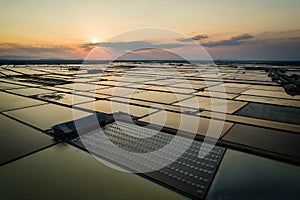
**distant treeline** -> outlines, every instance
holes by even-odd
[[[59,60],[55,59],[55,60],[51,59],[31,60],[12,60],[0,59],[0,65],[17,65],[38,64],[84,64],[82,63],[89,64],[103,64],[108,63],[113,61],[105,60]],[[286,61],[282,60],[280,61],[278,60],[274,61],[268,60],[264,61],[258,60],[260,61],[250,60],[215,60],[214,63],[220,65],[246,64],[265,64],[279,66],[300,66],[300,60],[298,61]],[[130,62],[149,63],[153,62],[158,63],[189,63],[188,61],[184,60],[116,60],[112,62]],[[192,63],[210,63],[213,61],[198,61],[194,60],[196,61],[192,61]]]

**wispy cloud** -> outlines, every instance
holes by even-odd
[[[224,40],[214,41],[206,43],[200,44],[207,47],[226,46],[237,46],[246,43],[248,39],[250,39],[254,38],[254,36],[249,34],[244,34],[236,36],[229,38],[231,39]]]
[[[267,31],[260,33],[252,33],[236,35],[231,37],[227,37],[217,38],[220,36],[198,34],[189,38],[182,38],[176,39],[171,42],[157,42],[157,43],[146,41],[113,41],[97,43],[88,43],[64,45],[48,44],[29,45],[18,43],[0,43],[0,56],[21,56],[45,58],[64,58],[68,59],[77,58],[83,58],[88,55],[89,51],[94,47],[102,47],[104,48],[97,48],[103,57],[109,56],[113,57],[129,51],[135,50],[148,49],[147,51],[133,52],[129,55],[132,57],[148,57],[163,58],[170,57],[170,55],[164,54],[164,56],[159,55],[163,53],[152,49],[159,49],[172,51],[176,52],[176,50],[184,52],[190,55],[194,55],[193,48],[195,44],[191,41],[198,41],[208,52],[213,58],[240,59],[300,59],[300,30],[292,30],[290,31],[273,32]],[[184,48],[186,47],[193,47],[191,48]]]
[[[255,36],[245,40],[239,40],[243,42],[236,45],[227,45],[226,48],[215,48],[222,45],[208,46],[206,49],[213,58],[222,59],[242,59],[265,60],[299,60],[300,56],[300,37],[294,37],[294,35],[285,35],[278,33],[270,32],[268,33],[266,32],[262,34],[256,34]],[[249,38],[247,37],[237,37],[237,39],[244,38]]]
[[[146,48],[148,49],[141,49],[127,52],[116,59],[117,60],[184,60],[182,57],[167,50],[157,49],[159,48],[152,49]]]
[[[81,45],[81,48],[83,48],[86,50],[90,50],[91,48],[98,47],[102,47],[111,48],[117,50],[130,50],[143,49],[150,48],[165,49],[169,49],[173,48],[182,47],[183,45],[184,44],[175,43],[171,43],[155,44],[150,42],[142,41],[130,41],[126,42],[109,42],[93,43],[89,43]]]
[[[34,53],[32,54],[39,53],[64,53],[67,51],[72,51],[73,49],[69,47],[58,45],[34,45],[32,46],[28,45],[24,45],[16,43],[0,43],[0,53],[18,52],[29,53]]]
[[[16,43],[0,43],[0,55],[7,55],[12,56],[16,55],[21,56],[31,56],[36,57],[47,58],[51,57],[54,58],[65,58],[63,57],[68,56],[72,57],[75,56],[74,53],[76,50],[76,48],[68,46],[58,45],[45,44],[37,45],[27,45]]]
[[[208,36],[206,35],[195,35],[195,36],[187,38],[181,38],[177,39],[177,41],[184,42],[201,41],[200,40],[208,38]]]

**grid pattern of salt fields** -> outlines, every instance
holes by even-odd
[[[244,194],[251,194],[250,198],[281,198],[292,199],[299,194],[300,181],[295,181],[300,175],[300,117],[300,95],[289,95],[284,88],[270,76],[270,69],[284,68],[286,74],[300,75],[300,66],[279,66],[252,64],[218,65],[216,69],[209,64],[118,62],[107,67],[103,64],[69,65],[1,65],[0,70],[0,121],[1,125],[0,144],[1,151],[0,158],[0,183],[5,199],[21,198],[25,196],[35,198],[57,198],[48,189],[56,191],[61,198],[68,197],[79,199],[89,196],[112,198],[147,199],[161,198],[166,199],[178,199],[191,198],[214,199],[230,197],[237,198]],[[209,181],[192,182],[187,178],[183,180],[179,173],[183,168],[178,163],[186,159],[180,158],[174,163],[147,177],[115,171],[97,161],[87,153],[77,148],[79,143],[54,140],[50,133],[55,125],[74,120],[74,110],[80,113],[80,117],[88,116],[96,112],[110,114],[119,112],[129,114],[135,121],[137,126],[150,124],[173,131],[177,130],[182,131],[195,138],[195,142],[200,145],[212,124],[218,125],[222,123],[221,133],[209,136],[218,140],[215,148],[221,150],[221,155],[210,176],[195,175]],[[138,151],[140,144],[131,148],[128,140],[124,148],[131,151]],[[184,164],[206,170],[197,163],[197,158],[195,166],[188,162]],[[189,169],[188,173],[194,174],[195,169]],[[103,144],[97,143],[97,148],[103,148]],[[111,132],[111,136],[124,137]],[[111,138],[112,141],[120,142],[118,138]],[[76,194],[75,190],[81,190],[80,194]],[[39,184],[46,179],[45,185]],[[43,193],[51,193],[45,197]],[[163,125],[160,119],[165,119]]]

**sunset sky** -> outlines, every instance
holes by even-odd
[[[10,0],[1,2],[0,15],[0,58],[12,56],[24,56],[30,58],[56,58],[73,59],[84,58],[91,49],[86,47],[100,46],[111,49],[114,47],[108,45],[111,38],[121,33],[134,29],[146,27],[159,27],[176,31],[184,34],[187,38],[179,38],[170,45],[166,45],[171,41],[159,41],[167,48],[171,49],[175,43],[181,44],[187,42],[188,37],[193,38],[206,49],[212,58],[217,59],[299,60],[300,60],[300,0],[254,0],[250,1],[242,0],[174,0],[170,1],[158,0],[145,1],[137,0],[54,0],[50,1],[38,0]],[[127,42],[141,42],[139,37]]]

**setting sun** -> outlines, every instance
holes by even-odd
[[[99,43],[100,41],[100,39],[96,38],[92,38],[91,40],[90,38],[90,43],[94,43],[92,44],[96,43]]]

